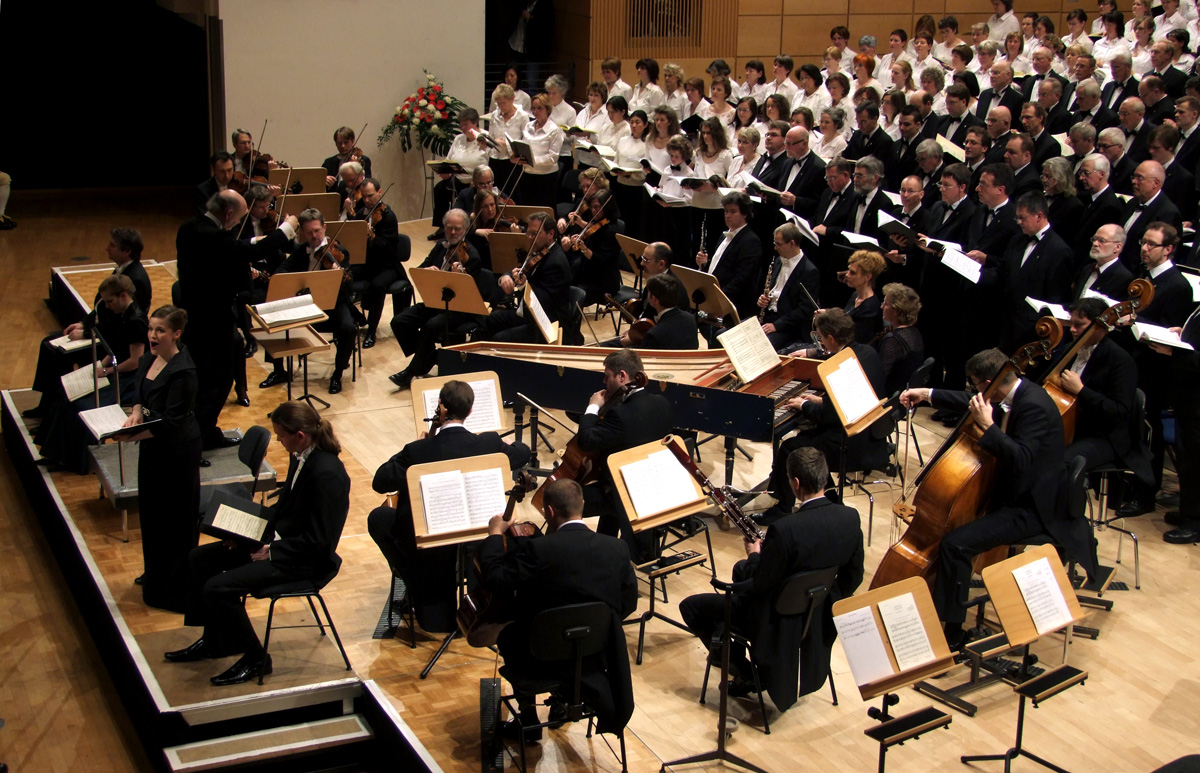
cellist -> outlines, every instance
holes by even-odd
[[[1094,575],[1095,552],[1090,529],[1085,521],[1068,521],[1056,506],[1058,492],[1065,475],[1063,424],[1056,405],[1042,387],[1007,370],[991,393],[991,405],[983,396],[1008,359],[999,349],[987,349],[972,356],[965,365],[967,378],[976,393],[930,388],[904,390],[899,399],[908,409],[928,400],[936,408],[968,413],[964,421],[974,422],[983,433],[977,445],[999,461],[987,513],[949,532],[940,542],[933,597],[951,649],[959,649],[967,642],[963,626],[975,556],[997,547],[1015,544],[1046,533]]]

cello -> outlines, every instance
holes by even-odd
[[[915,492],[911,506],[906,501],[909,492],[904,492],[893,508],[894,514],[910,523],[900,541],[888,550],[876,571],[869,589],[875,589],[915,576],[921,576],[932,584],[940,543],[943,537],[958,527],[979,517],[985,512],[996,474],[997,459],[978,446],[982,433],[968,411],[914,482]],[[1037,359],[1048,359],[1062,338],[1062,325],[1053,318],[1043,317],[1035,327],[1040,340],[1022,346],[1008,358],[982,395],[989,402],[997,396],[1006,375],[1014,372],[1021,376]],[[992,563],[996,551],[1007,553],[1006,546],[976,557],[976,569]]]
[[[1042,385],[1058,407],[1063,420],[1065,441],[1068,446],[1072,442],[1076,423],[1075,404],[1077,397],[1066,391],[1061,385],[1061,374],[1083,348],[1097,344],[1123,317],[1134,315],[1149,306],[1154,298],[1154,288],[1150,281],[1145,279],[1134,279],[1128,289],[1130,298],[1111,307],[1094,319],[1089,327],[1075,340],[1073,344],[1051,368],[1044,377]]]

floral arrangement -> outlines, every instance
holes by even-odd
[[[448,153],[453,137],[459,132],[458,113],[466,107],[465,103],[446,93],[444,86],[434,75],[424,71],[427,82],[395,109],[394,117],[384,126],[378,139],[378,145],[381,146],[395,135],[399,136],[402,151],[407,152],[414,146],[414,129],[419,145],[430,150],[433,154],[443,156]]]

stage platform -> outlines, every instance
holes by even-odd
[[[280,769],[305,770],[365,758],[356,769],[479,771],[479,680],[494,675],[497,656],[455,640],[426,679],[418,677],[443,637],[417,631],[413,650],[409,630],[401,625],[394,638],[372,638],[390,590],[388,566],[366,532],[366,515],[383,500],[369,486],[375,468],[415,437],[409,391],[397,392],[386,377],[406,364],[385,323],[358,376],[321,414],[335,425],[352,483],[350,515],[339,548],[345,565],[324,594],[354,669],[346,672],[334,647],[312,630],[282,631],[272,645],[276,671],[262,688],[252,683],[226,691],[208,687],[207,678],[225,668],[224,661],[184,666],[163,663],[161,652],[193,640],[199,631],[183,628],[180,616],[145,608],[133,580],[142,570],[137,513],[130,513],[130,543],[121,542],[120,517],[99,497],[95,477],[47,472],[33,463],[38,456],[19,413],[35,396],[24,389],[2,393],[0,430],[89,630],[147,749],[177,748],[173,759],[194,758],[196,743],[284,726],[308,727],[314,750],[309,758],[277,757]],[[1200,732],[1194,709],[1200,699],[1200,665],[1188,640],[1200,632],[1200,601],[1185,589],[1194,583],[1194,551],[1164,545],[1158,537],[1165,528],[1160,513],[1128,522],[1142,538],[1142,590],[1134,591],[1129,540],[1117,575],[1131,590],[1106,593],[1117,604],[1111,612],[1094,612],[1086,624],[1101,627],[1099,641],[1073,640],[1068,660],[1092,674],[1086,685],[1028,727],[1029,745],[1072,770],[1149,770],[1191,751]],[[692,636],[656,620],[647,626],[645,662],[632,668],[637,708],[626,733],[631,771],[657,770],[663,762],[715,747],[716,699],[697,704],[705,652]],[[767,770],[861,770],[875,767],[877,748],[862,732],[871,726],[840,647],[834,647],[833,668],[841,700],[833,707],[827,688],[808,696],[782,716],[771,707],[771,734],[765,736],[755,701],[732,701],[732,713],[741,723],[728,748]],[[904,772],[958,768],[958,756],[1009,744],[1017,706],[1009,686],[996,685],[971,695],[981,708],[975,717],[957,716],[949,731],[934,733],[889,754],[890,769]],[[553,731],[531,748],[530,765],[538,771],[620,769],[604,742],[576,724]],[[252,408],[228,405],[221,422],[226,429],[269,423],[265,415],[284,398],[284,387],[256,388],[266,373],[259,355],[248,362]],[[892,498],[885,487],[875,486],[875,540],[867,552],[867,584],[886,548]],[[656,608],[675,619],[680,598],[709,590],[707,570],[692,569],[668,580],[669,601]],[[750,443],[751,462],[739,456],[733,484],[742,488],[764,478],[770,466],[769,445]],[[739,534],[712,529],[717,573],[725,578],[743,553]],[[947,431],[921,411],[917,429],[926,456]],[[1044,666],[1062,662],[1063,639],[1054,636],[1034,646]],[[414,262],[427,252],[428,221],[401,226],[413,238]],[[231,739],[245,754],[288,747],[255,737]],[[1115,531],[1099,532],[1101,561],[1113,565],[1118,547]],[[897,713],[939,704],[906,689]],[[701,469],[719,481],[723,459],[706,445]],[[170,269],[152,275],[156,300],[169,297]],[[260,631],[265,623],[266,603],[250,600],[250,614]],[[274,441],[267,459],[277,470],[286,469],[286,456]],[[866,533],[868,499],[859,494],[847,500],[859,510]],[[328,372],[333,354],[313,359],[314,378]],[[91,298],[81,274],[69,278],[78,296]],[[359,716],[363,730],[325,723]],[[283,610],[288,618],[308,616],[299,601]],[[637,627],[625,629],[631,650],[637,645]],[[517,517],[540,520],[525,502]],[[566,441],[561,428],[549,436],[557,447]],[[612,329],[604,319],[594,323],[601,337]],[[159,752],[153,763],[167,770],[168,756]],[[637,613],[647,610],[645,584]],[[703,764],[686,770],[721,770]]]

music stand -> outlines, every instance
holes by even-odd
[[[410,281],[417,290],[426,306],[442,306],[447,319],[442,338],[441,344],[446,346],[446,338],[454,328],[452,312],[470,315],[485,316],[489,313],[488,308],[481,297],[474,277],[470,274],[427,268],[416,268],[408,270]]]
[[[698,312],[702,312],[719,321],[728,316],[732,317],[734,325],[739,324],[741,320],[734,305],[724,293],[720,287],[719,281],[713,276],[705,272],[672,264],[670,271],[683,283],[686,292]],[[713,330],[711,326],[707,337],[709,346],[713,347]]]
[[[846,474],[846,452],[848,439],[864,431],[889,412],[888,402],[878,397],[869,383],[852,349],[847,346],[832,357],[819,364],[817,370],[826,389],[825,399],[831,399],[844,430],[842,438],[839,470],[838,493],[839,503],[842,499]],[[873,407],[868,404],[866,392],[874,403]]]
[[[328,402],[308,391],[308,354],[327,351],[330,345],[328,341],[307,323],[292,328],[284,328],[282,339],[269,335],[254,335],[269,355],[284,357],[289,375],[288,397],[291,401],[291,379],[294,374],[293,358],[299,358],[302,366],[304,392],[298,399],[307,401],[311,407],[313,400],[329,408]],[[332,310],[336,305],[344,273],[338,269],[320,271],[272,274],[267,290],[267,301],[280,300],[306,293],[311,294],[314,304],[324,311]],[[301,336],[302,340],[292,341],[293,335]]]
[[[354,265],[365,264],[368,244],[368,223],[364,220],[348,220],[339,222],[331,222],[327,227],[327,232],[332,239],[335,234],[337,242],[344,246],[349,256],[349,264]]]
[[[549,319],[541,305],[531,284],[527,282],[523,288],[523,297],[526,309],[530,314],[535,325],[544,338],[546,343],[553,345],[562,345],[563,339],[563,332],[559,323]]]
[[[539,212],[546,214],[549,217],[553,218],[555,213],[551,207],[522,205],[508,205],[503,208],[503,214],[507,215],[509,220],[513,222],[520,222],[525,223],[532,214]]]
[[[531,248],[532,242],[529,236],[523,233],[507,233],[493,231],[487,238],[491,259],[493,273],[498,276],[507,273],[521,265],[523,257],[518,251],[528,252]]]
[[[325,194],[327,171],[322,167],[304,168],[294,167],[288,168],[284,167],[268,171],[268,184],[280,186],[282,195],[315,194]]]
[[[413,379],[411,390],[415,432],[419,434],[428,429],[428,421],[432,412],[427,409],[428,396],[431,392],[435,409],[440,390],[446,382],[454,380],[466,382],[474,390],[475,398],[472,411],[464,423],[465,428],[476,433],[493,431],[502,432],[505,428],[502,398],[498,375],[493,371]]]
[[[302,193],[304,194],[282,195],[276,199],[276,206],[281,218],[285,218],[289,215],[298,215],[306,208],[316,208],[321,212],[326,222],[335,221],[340,217],[342,202],[340,196],[336,193]]]
[[[649,243],[638,240],[623,234],[616,234],[616,238],[622,252],[626,259],[635,278],[634,289],[640,291],[642,276],[642,269],[640,261]]]

